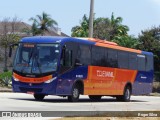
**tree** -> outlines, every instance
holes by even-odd
[[[137,48],[142,50],[147,51],[153,52],[154,56],[154,65],[155,71],[156,71],[160,72],[160,64],[159,66],[160,60],[160,26],[158,27],[153,27],[150,29],[141,31],[141,34],[137,37],[139,37],[139,41],[140,43],[137,47]]]
[[[18,42],[20,38],[16,32],[15,30],[19,27],[17,23],[17,22],[21,22],[16,18],[18,17],[14,17],[11,21],[10,18],[5,18],[1,21],[2,27],[1,25],[2,29],[1,27],[2,32],[0,36],[0,45],[4,48],[4,52],[0,53],[3,54],[4,58],[4,71],[8,71],[8,66],[7,68],[8,60],[8,49],[10,44],[13,44]]]
[[[85,15],[84,15],[81,22],[80,21],[80,26],[76,26],[72,28],[71,32],[72,32],[71,36],[74,37],[88,37],[89,31],[89,18]]]
[[[99,39],[112,41],[117,43],[118,45],[131,48],[136,48],[139,43],[139,42],[135,37],[131,36],[129,36],[127,32],[129,31],[129,27],[125,25],[122,24],[123,19],[120,17],[116,17],[116,19],[114,15],[112,12],[111,18],[107,18],[101,17],[94,19],[94,23],[93,24],[94,28],[94,32],[93,37]],[[88,17],[85,15],[84,15],[81,22],[80,21],[80,26],[76,26],[72,28],[72,37],[88,37],[89,21]]]
[[[122,20],[124,20],[120,17],[115,18],[113,12],[110,19],[109,18],[105,18],[101,17],[96,19],[95,18],[93,24],[94,30],[93,37],[96,38],[102,39],[103,40],[105,39],[110,40],[114,39],[114,37],[120,36],[127,35],[127,33],[129,30],[128,26],[122,25]],[[84,15],[81,22],[80,21],[80,26],[77,26],[73,27],[71,31],[72,31],[72,35],[70,36],[75,37],[88,37],[89,25],[89,20],[87,16],[85,15]]]
[[[158,27],[152,27],[152,28],[147,30],[141,31],[141,34],[137,37],[139,37],[140,45],[139,44],[138,48],[146,51],[150,51],[154,52],[158,50],[159,52],[160,48],[160,37],[158,37],[160,32],[160,26]]]
[[[98,18],[94,21],[94,33],[93,37],[96,38],[98,38],[104,40],[110,40],[111,33],[110,35],[111,32],[109,32],[113,30],[113,27],[111,27],[110,20],[107,18],[100,18],[102,17]]]
[[[111,41],[114,42],[115,42],[119,45],[125,47],[131,48],[135,48],[136,49],[139,44],[139,39],[135,38],[134,36],[130,36],[126,35],[127,36],[119,36],[113,37],[115,38]]]
[[[56,25],[58,25],[58,23],[50,17],[51,16],[46,13],[44,12],[43,11],[42,15],[37,15],[34,19],[33,17],[29,19],[32,21],[33,21],[32,27],[31,31],[33,35],[40,35],[38,34],[44,35],[44,32],[47,31],[49,32],[49,29],[55,26]]]
[[[122,24],[123,19],[121,18],[123,17],[117,17],[116,19],[113,12],[111,16],[110,23],[111,24],[110,27],[112,28],[110,32],[110,40],[116,39],[115,38],[115,37],[119,36],[118,37],[122,36],[126,36],[129,34],[127,32],[129,31],[129,27],[125,25]]]

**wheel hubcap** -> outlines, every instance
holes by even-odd
[[[76,98],[77,98],[79,94],[78,89],[74,89],[73,92],[73,97]]]
[[[128,99],[130,98],[130,90],[128,88],[125,93],[125,98]]]

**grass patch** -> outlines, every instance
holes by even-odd
[[[12,82],[11,84],[11,82],[12,72],[10,71],[6,72],[4,72],[0,74],[0,86],[3,87],[11,87]]]

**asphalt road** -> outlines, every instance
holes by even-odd
[[[131,98],[131,102],[118,102],[114,99],[116,98],[108,97],[102,97],[102,100],[99,102],[93,102],[87,97],[89,96],[80,96],[80,98],[79,102],[73,103],[67,101],[67,98],[64,98],[56,96],[46,96],[44,100],[45,101],[35,101],[33,96],[29,94],[17,93],[0,93],[0,111],[50,111],[54,112],[59,111],[69,111],[67,112],[71,113],[71,111],[100,111],[98,112],[105,111],[111,111],[114,113],[113,111],[159,111],[158,115],[160,112],[160,97],[148,96],[132,96]],[[74,112],[70,115],[73,116],[75,115],[73,114],[79,115]],[[58,116],[56,117],[60,117],[62,116]],[[67,113],[66,117],[68,115]],[[87,112],[85,113],[88,114]],[[54,113],[57,114],[59,113]],[[66,115],[61,115],[64,116]]]

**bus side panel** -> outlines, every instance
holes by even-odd
[[[77,67],[68,71],[67,71],[58,78],[57,88],[56,91],[56,95],[71,95],[72,89],[73,86],[75,81],[78,80],[83,80],[87,78],[88,66],[81,66]]]
[[[152,92],[152,88],[153,78],[153,71],[147,72],[141,72],[139,71],[136,77],[136,79],[133,85],[132,95],[133,93],[133,95],[137,95],[148,94]]]
[[[88,71],[88,76],[86,80],[84,82],[84,94],[89,95],[122,95],[123,93],[124,88],[127,82],[133,83],[135,80],[137,73],[137,71],[135,70],[120,69],[116,68],[101,67],[93,66],[89,66]]]
[[[145,55],[145,70],[138,71],[138,73],[136,77],[136,79],[133,85],[133,89],[132,93],[133,95],[137,95],[148,94],[152,92],[153,76],[154,72],[153,68],[154,70],[153,65],[153,53],[149,52],[142,51],[142,55]]]

